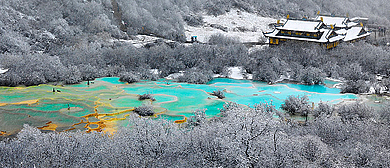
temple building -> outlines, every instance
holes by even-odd
[[[344,36],[338,34],[332,29],[327,27],[322,21],[312,20],[298,20],[288,19],[284,24],[280,26],[276,26],[272,32],[264,33],[264,37],[265,36],[269,38],[269,44],[273,45],[277,45],[282,42],[289,41],[296,41],[313,42],[318,43],[323,45],[329,49],[337,46],[341,40],[343,40]]]
[[[351,21],[348,17],[339,17],[323,15],[318,15],[315,19],[311,20],[304,19],[300,20],[293,19],[289,19],[283,24],[279,24],[275,25],[275,29],[271,32],[263,33],[265,37],[269,37],[269,45],[277,45],[283,42],[288,41],[297,41],[312,42],[320,44],[324,46],[328,49],[335,48],[341,41],[348,42],[354,42],[358,40],[363,39],[371,34],[365,30],[362,23],[356,22]]]
[[[366,31],[363,25],[363,21],[367,21],[369,19],[365,18],[354,18],[350,20],[348,17],[333,16],[327,15],[320,15],[315,18],[315,20],[322,21],[327,27],[332,28],[334,29],[336,33],[340,35],[344,35],[345,37],[342,41],[349,42],[355,42],[359,40],[364,39],[368,36],[370,35],[370,33]]]
[[[330,28],[333,27],[335,31],[342,29],[347,29],[352,27],[355,26],[359,25],[359,23],[350,21],[348,17],[329,16],[327,16],[329,15],[320,15],[316,17],[315,20],[322,21],[326,26]]]

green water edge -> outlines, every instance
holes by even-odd
[[[39,127],[43,126],[50,121],[58,126],[55,131],[60,131],[69,129],[71,125],[79,122],[85,120],[84,116],[95,113],[95,108],[97,113],[102,114],[116,114],[99,118],[90,117],[88,120],[94,122],[101,120],[115,120],[116,125],[121,126],[125,126],[129,124],[127,120],[118,120],[126,118],[126,115],[133,113],[132,111],[121,113],[122,112],[144,104],[152,104],[156,113],[159,113],[156,118],[162,118],[174,121],[183,119],[191,116],[193,111],[197,109],[206,109],[206,113],[207,117],[212,117],[218,115],[221,109],[226,102],[235,102],[242,105],[253,107],[255,104],[267,102],[279,108],[285,99],[290,95],[307,95],[310,101],[315,103],[324,102],[335,104],[345,100],[359,98],[353,94],[339,94],[340,90],[336,88],[330,88],[323,85],[305,85],[282,83],[272,85],[262,82],[247,80],[238,80],[226,78],[216,78],[206,84],[199,84],[177,83],[172,81],[161,79],[157,81],[144,81],[132,84],[128,84],[124,82],[120,82],[118,77],[107,77],[103,78],[99,78],[93,81],[73,85],[57,86],[49,85],[45,84],[37,86],[25,87],[0,87],[0,131],[5,131],[9,133],[17,132],[22,128],[23,124],[28,124],[32,126]],[[138,94],[150,93],[154,95],[157,101],[152,102],[148,100],[138,101]],[[222,100],[208,94],[216,90],[224,90],[226,98]],[[79,124],[76,129],[84,129],[85,124]],[[37,103],[22,103],[30,100],[37,100]]]

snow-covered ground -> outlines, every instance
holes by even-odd
[[[236,10],[232,10],[224,15],[215,16],[207,15],[203,15],[204,25],[196,27],[185,25],[185,32],[187,41],[191,41],[191,36],[197,36],[197,40],[200,42],[207,43],[210,36],[218,33],[222,34],[226,36],[235,38],[242,42],[259,42],[259,39],[264,37],[262,32],[272,31],[272,29],[268,27],[270,23],[275,23],[276,19],[271,18],[267,17],[262,17],[254,13],[243,12]],[[114,43],[114,42],[129,43],[133,44],[135,47],[140,48],[148,44],[156,42],[157,40],[161,40],[167,43],[174,42],[174,41],[165,39],[151,35],[137,35],[131,37],[131,40],[115,39],[110,39],[109,42]],[[220,30],[222,29],[226,31]]]
[[[229,76],[228,77],[228,78],[237,79],[252,79],[252,74],[245,73],[247,72],[241,67],[229,67],[228,69],[230,72]]]
[[[270,23],[275,23],[276,19],[273,18],[263,17],[253,13],[249,13],[236,10],[232,10],[224,15],[217,16],[203,15],[204,26],[196,27],[185,25],[186,33],[186,37],[189,42],[192,36],[197,36],[198,41],[203,42],[207,42],[210,36],[216,34],[220,33],[229,37],[233,37],[238,39],[242,42],[258,42],[260,37],[264,37],[262,33],[268,31],[273,30],[269,26]],[[224,31],[218,28],[214,25],[221,27],[226,30]]]
[[[239,79],[239,80],[243,79],[247,79],[251,80],[253,77],[253,75],[251,74],[246,73],[245,69],[244,69],[241,67],[228,67],[229,74],[226,76],[219,74],[214,74],[213,76],[214,78],[225,77],[233,79]],[[180,71],[179,73],[175,73],[171,74],[164,78],[170,80],[179,78],[179,77],[184,75],[184,71]],[[156,71],[158,71],[157,69]]]
[[[253,77],[253,75],[248,73],[241,67],[228,67],[228,72],[230,73],[226,76],[220,74],[216,74],[212,77],[216,78],[221,77],[225,77],[233,79],[239,79],[239,80],[243,79],[247,79],[251,80]]]
[[[137,35],[132,37],[134,38],[131,40],[116,39],[112,39],[108,42],[114,43],[112,42],[118,42],[129,43],[133,44],[136,48],[140,48],[146,45],[147,44],[153,43],[157,41],[157,40],[161,40],[168,43],[173,42],[175,41],[164,39],[159,37],[144,35]]]

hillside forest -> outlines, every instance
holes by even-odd
[[[209,82],[215,74],[225,74],[228,67],[241,66],[257,80],[272,84],[284,76],[295,82],[309,85],[322,84],[326,77],[343,80],[342,93],[366,93],[373,89],[378,95],[386,88],[390,88],[390,78],[376,79],[377,75],[390,77],[390,48],[383,39],[362,41],[355,43],[343,43],[329,51],[316,44],[289,43],[276,47],[266,47],[260,50],[253,50],[235,39],[218,34],[212,36],[207,44],[185,45],[185,25],[202,26],[202,15],[221,15],[233,9],[237,9],[266,17],[279,18],[288,15],[295,18],[316,16],[317,11],[339,15],[360,16],[369,18],[369,24],[390,26],[390,3],[383,0],[348,0],[344,1],[332,0],[324,1],[314,0],[138,0],[0,0],[0,68],[9,70],[0,75],[0,86],[31,86],[45,83],[58,84],[74,84],[101,77],[116,76],[128,82],[136,82],[142,80],[156,80],[181,71],[185,71],[180,81],[200,84]],[[186,124],[175,124],[169,121],[131,116],[131,126],[119,129],[114,135],[100,133],[66,132],[59,133],[55,132],[43,133],[37,129],[26,125],[22,131],[13,138],[0,141],[0,167],[185,167],[390,167],[390,149],[390,117],[389,104],[377,109],[360,102],[335,106],[322,103],[314,109],[307,108],[306,98],[292,96],[285,100],[285,114],[268,103],[261,102],[252,109],[232,103],[226,104],[218,117],[206,118],[203,109],[194,111],[194,115]],[[148,47],[137,47],[130,43],[120,42],[134,39],[136,35],[147,35],[172,40],[172,44],[159,41]],[[309,115],[314,117],[302,124],[290,119],[289,115]],[[158,69],[158,74],[151,73],[151,69]]]

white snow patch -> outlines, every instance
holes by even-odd
[[[150,69],[150,73],[155,74],[157,75],[161,73],[162,72],[157,69]]]
[[[375,88],[374,87],[370,87],[369,92],[367,93],[371,94],[375,94]]]
[[[231,67],[227,69],[232,73],[229,75],[229,78],[236,79],[243,79],[242,68],[243,67]]]
[[[381,88],[380,86],[380,92],[379,93],[381,94],[388,93],[388,88],[386,86],[382,86]]]
[[[247,79],[252,80],[253,78],[253,74],[247,74]]]
[[[275,23],[276,19],[266,17],[262,17],[258,15],[253,13],[243,12],[235,10],[232,10],[224,15],[220,15],[216,17],[214,16],[205,15],[203,16],[205,24],[201,27],[185,26],[187,39],[189,41],[191,40],[191,36],[197,36],[197,40],[204,43],[208,41],[210,36],[219,33],[229,37],[233,37],[237,39],[242,42],[258,42],[260,37],[264,37],[262,32],[266,31],[270,31],[269,24],[271,23]],[[210,25],[218,25],[226,28],[227,32],[216,28]],[[242,32],[238,29],[246,29]]]
[[[48,31],[44,31],[41,35],[41,37],[44,37],[50,39],[56,39],[55,35]]]
[[[327,77],[324,79],[328,80],[342,83],[344,81],[341,80]]]
[[[343,84],[344,83],[338,83],[336,84],[335,84],[331,87],[341,89]]]
[[[248,53],[250,54],[255,51],[262,50],[264,50],[270,46],[267,44],[265,45],[256,45],[250,48],[249,47]],[[265,42],[268,43],[268,42],[269,41]]]
[[[184,71],[179,71],[179,73],[175,73],[171,74],[164,78],[170,80],[179,78],[179,77],[184,75]]]
[[[0,68],[0,74],[2,74],[8,71],[10,69],[4,69]]]
[[[242,68],[244,67],[229,67],[228,70],[230,72],[228,76],[228,78],[235,79],[252,79],[254,75],[246,73],[245,69]]]

